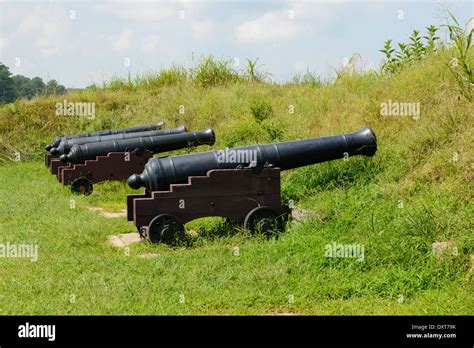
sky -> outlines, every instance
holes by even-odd
[[[236,69],[244,68],[247,59],[258,59],[258,68],[270,73],[272,81],[283,82],[308,70],[329,79],[355,53],[360,56],[359,65],[366,69],[376,69],[383,60],[383,54],[378,51],[388,38],[396,42],[406,42],[413,29],[423,30],[431,24],[440,25],[446,23],[445,10],[449,9],[463,24],[474,15],[474,0],[462,1],[443,0],[393,1],[354,1],[344,0],[322,1],[249,1],[221,0],[181,1],[24,1],[0,0],[0,62],[8,66],[13,74],[20,74],[30,77],[38,76],[45,80],[55,79],[68,88],[81,88],[107,80],[114,76],[124,77],[148,73],[177,64],[192,66],[202,57],[210,54],[217,58],[231,59]],[[447,37],[443,32],[438,36]]]

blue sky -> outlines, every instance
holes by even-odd
[[[450,9],[463,24],[474,14],[474,1],[343,1],[231,1],[227,0],[197,1],[24,1],[0,0],[0,61],[10,67],[12,73],[57,80],[68,87],[84,87],[114,76],[127,76],[130,71],[132,76],[170,66],[174,63],[192,66],[200,56],[211,54],[217,57],[233,58],[236,65],[244,66],[246,58],[258,59],[262,69],[271,73],[274,81],[284,81],[308,69],[329,78],[335,69],[355,53],[362,56],[361,65],[368,69],[378,67],[383,57],[379,50],[387,38],[397,41],[406,41],[412,30],[445,23],[443,9]]]

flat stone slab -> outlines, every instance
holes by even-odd
[[[117,218],[126,217],[126,210],[124,209],[119,212],[111,212],[104,209],[100,207],[90,206],[92,207],[87,207],[89,211],[91,211],[108,218]]]
[[[141,237],[140,237],[139,233],[125,233],[127,234],[112,235],[108,237],[108,241],[107,242],[111,245],[115,247],[125,247],[134,243],[137,243],[142,241]]]
[[[444,242],[434,242],[432,245],[432,251],[434,255],[437,259],[440,259],[447,256],[457,256],[458,254],[457,246],[451,241],[448,241]]]

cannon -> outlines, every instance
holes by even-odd
[[[163,121],[156,124],[141,125],[125,128],[110,130],[105,130],[87,133],[76,134],[63,136],[59,136],[54,139],[52,143],[46,146],[46,151],[49,152],[45,154],[44,161],[46,166],[51,167],[54,174],[57,174],[57,170],[59,166],[59,161],[58,159],[61,153],[57,153],[53,154],[49,153],[53,148],[57,148],[61,143],[63,141],[80,138],[87,138],[100,136],[104,136],[116,134],[141,132],[161,129],[165,126]]]
[[[145,188],[145,194],[127,195],[127,219],[134,222],[141,236],[152,242],[162,242],[173,244],[184,237],[184,224],[195,219],[208,216],[220,216],[240,224],[247,230],[267,232],[283,229],[285,220],[285,210],[282,206],[280,196],[280,171],[357,155],[373,156],[377,149],[376,136],[370,128],[365,127],[358,131],[346,134],[301,140],[259,145],[150,159],[141,174],[133,174],[128,180],[128,185],[134,189]]]
[[[118,140],[156,136],[169,135],[176,134],[185,133],[187,130],[185,126],[179,126],[179,127],[160,130],[155,130],[143,132],[121,133],[114,134],[108,135],[101,135],[68,139],[63,139],[57,147],[52,147],[49,154],[56,155],[68,154],[73,145],[79,144],[83,144],[103,142]]]
[[[60,159],[64,165],[59,167],[57,172],[58,180],[64,185],[71,184],[71,192],[88,195],[92,193],[94,183],[110,180],[125,180],[134,173],[140,173],[144,168],[148,160],[152,158],[154,154],[201,145],[212,145],[215,141],[215,135],[213,129],[207,129],[202,131],[160,136],[149,136],[145,137],[95,143],[73,145],[69,153],[61,155]]]
[[[56,137],[51,144],[48,144],[45,149],[49,151],[54,147],[58,147],[61,141],[66,140],[78,138],[91,137],[116,134],[140,132],[163,129],[164,123],[163,121],[156,124],[141,125],[125,128],[116,129],[112,130],[105,130],[87,133],[76,134],[72,135],[60,136]]]
[[[143,151],[148,150],[154,152],[165,152],[198,145],[212,145],[215,141],[215,134],[211,128],[201,131],[178,134],[159,136],[149,136],[137,138],[86,144],[77,144],[72,147],[68,154],[64,154],[60,156],[60,161],[64,163],[70,162],[73,163],[78,163],[112,152],[125,152],[135,150]]]

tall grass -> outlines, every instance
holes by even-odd
[[[265,82],[269,81],[270,77],[271,74],[263,70],[257,65],[258,59],[257,57],[255,60],[247,59],[246,58],[247,64],[243,72],[243,77],[248,80],[254,82]]]
[[[137,76],[136,81],[136,85],[142,87],[154,89],[159,88],[164,86],[168,86],[177,85],[186,82],[188,78],[188,72],[186,68],[182,66],[177,65],[173,65],[169,68],[162,69],[158,72],[150,72],[141,76]]]
[[[237,69],[233,59],[227,58],[217,59],[210,55],[201,58],[195,65],[189,68],[175,64],[168,68],[161,69],[157,72],[149,72],[138,75],[133,79],[129,74],[126,78],[114,77],[102,83],[102,88],[114,91],[125,90],[135,90],[138,88],[147,88],[152,89],[181,84],[188,82],[204,88],[227,85],[227,84],[245,81],[256,82],[270,82],[270,78],[271,74],[261,69],[263,65],[258,65],[258,58],[254,60],[246,59],[246,65],[241,69]],[[94,85],[90,88],[98,88],[98,86]]]
[[[469,30],[469,24],[474,21],[474,16],[463,26],[461,26],[455,17],[450,12],[449,15],[453,23],[444,26],[448,29],[451,42],[451,44],[454,49],[455,56],[452,59],[447,65],[455,79],[458,86],[459,91],[467,100],[472,101],[473,99],[474,79],[473,70],[473,64],[470,58],[470,52],[472,48],[472,39],[474,31],[474,27]]]
[[[190,77],[196,84],[202,87],[212,87],[221,85],[225,85],[232,82],[237,82],[242,80],[242,78],[239,74],[233,67],[233,59],[223,59],[217,60],[210,56],[202,58],[195,67],[190,69]]]
[[[294,75],[291,82],[294,84],[299,85],[309,85],[313,87],[318,87],[322,86],[322,82],[319,74],[312,72],[307,69],[307,71],[303,74],[298,74]]]

